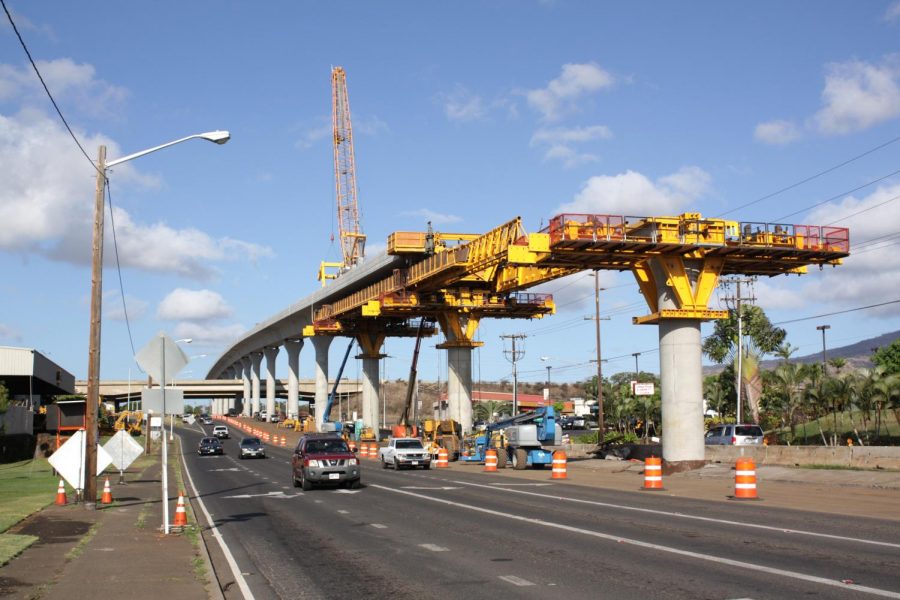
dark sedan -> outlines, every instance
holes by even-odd
[[[202,438],[198,446],[198,455],[223,455],[224,451],[221,442],[216,437],[206,437]]]

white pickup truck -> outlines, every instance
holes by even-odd
[[[387,445],[379,449],[379,459],[385,469],[392,465],[397,470],[405,467],[421,467],[425,469],[430,469],[431,463],[431,456],[425,448],[421,440],[417,438],[404,437],[402,438],[389,438]]]

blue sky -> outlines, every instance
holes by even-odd
[[[225,146],[191,141],[115,168],[110,177],[126,302],[136,350],[159,331],[194,339],[185,376],[201,378],[229,341],[315,289],[319,261],[337,259],[330,123],[330,68],[346,68],[353,119],[360,205],[372,255],[393,230],[422,230],[429,219],[439,231],[484,232],[520,214],[530,232],[561,211],[640,215],[723,214],[847,161],[900,136],[900,2],[605,2],[500,0],[485,2],[236,2],[73,3],[5,1],[65,117],[92,159],[103,143],[112,159],[194,133],[227,128],[233,139]],[[87,370],[90,231],[95,173],[57,118],[4,14],[0,22],[0,312],[0,345],[36,347],[83,379]],[[735,220],[786,221],[850,227],[855,253],[839,268],[757,282],[754,295],[776,323],[899,299],[900,267],[895,259],[900,219],[900,140],[810,181],[727,215]],[[541,287],[556,296],[559,314],[541,321],[484,321],[472,370],[477,380],[510,377],[500,335],[526,333],[522,378],[561,381],[590,377],[594,350],[592,275],[582,274]],[[605,373],[634,369],[633,352],[641,352],[640,369],[658,372],[657,328],[631,325],[631,317],[648,312],[630,273],[602,273]],[[830,323],[828,345],[839,346],[900,328],[900,303],[784,325],[800,356],[821,350],[820,323]],[[139,378],[123,313],[111,238],[107,237],[101,377]],[[388,340],[387,377],[407,377],[411,342]],[[446,361],[427,341],[420,370],[423,379],[446,378]],[[313,376],[312,349],[307,345],[301,355],[301,377]],[[338,362],[344,343],[333,344],[333,361]],[[279,376],[286,373],[285,352],[280,353]]]

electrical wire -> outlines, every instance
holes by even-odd
[[[875,308],[893,304],[900,303],[900,299],[896,299],[880,303],[859,307],[838,311],[800,318],[782,321],[772,324],[775,325],[781,325],[804,321],[853,312]]]
[[[900,136],[898,136],[873,148],[815,174],[795,183],[782,188],[771,193],[731,209],[719,215],[721,217],[766,200],[804,184],[836,170],[853,162],[899,141],[900,141]]]
[[[42,86],[58,115],[71,137],[82,153],[95,170],[101,172],[99,168],[89,156],[73,131],[60,109],[43,78],[36,64],[15,23],[11,14],[6,5],[5,0],[0,0],[4,11],[26,55]]]
[[[801,213],[823,205],[827,203],[835,200],[884,180],[900,173],[900,169],[852,189],[838,194],[812,205],[798,210],[780,217],[776,218],[774,222],[778,222]]]
[[[870,211],[885,205],[898,199],[900,199],[900,194],[889,199],[877,204],[872,206],[844,216],[829,223],[824,224],[824,226],[829,226],[849,219],[860,214]]]
[[[105,182],[106,193],[108,201],[110,217],[110,225],[112,233],[115,259],[121,297],[125,322],[133,357],[137,354],[136,352],[127,309],[122,271],[120,262],[112,199],[111,195],[111,191],[108,178],[104,178]],[[135,359],[135,362],[142,373],[144,372]]]

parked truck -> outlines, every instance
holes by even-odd
[[[492,448],[498,450],[498,467],[503,467],[508,463],[518,470],[522,470],[528,467],[539,468],[552,464],[553,446],[559,446],[562,442],[562,433],[555,410],[552,406],[545,406],[530,412],[521,414],[487,425],[483,432],[467,438],[461,460],[469,462],[483,462],[486,450]]]

